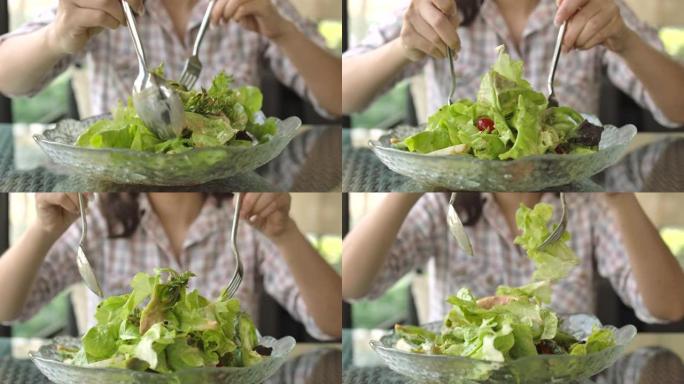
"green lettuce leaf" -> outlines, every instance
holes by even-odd
[[[546,107],[545,102],[541,105],[536,103],[530,98],[526,98],[521,93],[518,98],[517,107],[513,119],[513,125],[517,130],[517,135],[512,148],[498,157],[502,160],[515,159],[532,155],[539,155],[545,153],[549,147],[543,146],[540,135],[541,129],[540,114],[541,110]]]
[[[548,147],[556,148],[560,144],[565,142],[576,134],[577,130],[584,120],[581,114],[568,107],[553,107],[545,110],[542,114],[542,130],[543,132],[556,138],[554,143],[548,143]]]
[[[158,269],[154,276],[139,272],[131,281],[131,290],[128,294],[106,298],[98,307],[96,314],[97,324],[86,332],[82,339],[82,348],[76,352],[71,350],[65,360],[76,365],[93,367],[131,369],[140,371],[169,372],[198,367],[232,366],[237,367],[250,366],[258,363],[265,358],[256,351],[259,342],[255,326],[250,317],[240,309],[240,301],[228,297],[225,290],[216,301],[211,301],[200,295],[197,290],[188,292],[187,285],[193,274],[189,272],[179,273],[169,269]]]
[[[480,159],[495,160],[515,160],[523,157],[551,153],[561,146],[564,150],[558,153],[568,153],[576,147],[586,147],[569,143],[584,120],[580,114],[567,107],[549,108],[546,97],[543,93],[535,91],[528,81],[524,79],[523,62],[511,59],[502,46],[498,48],[498,58],[491,68],[482,78],[475,102],[468,100],[460,100],[452,105],[445,106],[429,117],[425,131],[404,139],[398,148],[419,153],[429,153],[460,144],[467,144],[468,153]],[[495,122],[492,130],[490,124],[478,125],[478,121],[485,118]],[[445,140],[448,132],[450,142]]]
[[[259,143],[267,143],[277,132],[277,121],[273,118],[256,120],[256,116],[260,114],[263,102],[263,95],[258,88],[250,86],[232,88],[232,77],[221,71],[213,80],[210,88],[197,91],[186,89],[177,82],[166,81],[179,95],[185,107],[185,126],[181,136],[173,139],[162,141],[149,129],[144,124],[138,116],[130,98],[127,105],[120,105],[112,111],[112,119],[98,121],[80,135],[75,144],[76,146],[99,149],[104,148],[118,148],[149,152],[172,154],[182,153],[195,148],[217,147],[234,144],[237,140],[238,132],[247,130],[256,137]],[[163,65],[153,71],[163,79]]]
[[[596,327],[588,337],[586,341],[572,345],[569,351],[570,355],[581,356],[599,352],[605,349],[610,348],[616,345],[614,333],[610,329],[604,328],[602,329]]]
[[[412,136],[408,137],[404,141],[410,151],[421,153],[429,153],[451,146],[451,141],[448,130],[443,128],[439,128],[437,129],[428,131],[424,131]]]
[[[537,267],[533,277],[535,281],[519,287],[499,286],[496,291],[496,301],[489,297],[479,302],[469,289],[463,287],[446,301],[452,306],[445,318],[440,333],[434,333],[417,326],[397,325],[394,332],[416,353],[462,356],[486,361],[503,362],[544,353],[582,355],[598,352],[615,345],[614,333],[609,329],[595,329],[585,342],[578,342],[573,336],[559,330],[559,317],[545,305],[550,304],[552,292],[551,285],[554,280],[565,277],[571,268],[578,263],[578,259],[566,244],[570,236],[566,231],[561,238],[542,252],[538,249],[553,229],[548,227],[553,211],[552,206],[540,202],[532,210],[522,204],[516,213],[516,224],[522,232],[514,241],[523,247]],[[489,371],[482,371],[478,378],[488,378]]]
[[[579,259],[566,243],[570,240],[570,235],[566,230],[562,235],[559,240],[549,245],[543,251],[538,248],[555,228],[548,228],[548,223],[552,219],[553,209],[551,205],[541,203],[531,209],[521,204],[516,214],[516,224],[523,233],[515,238],[515,243],[521,245],[526,251],[531,260],[535,263],[536,267],[533,277],[536,281],[549,280],[557,280],[566,277],[571,269],[579,264]]]
[[[521,324],[512,324],[513,331],[514,343],[509,352],[511,359],[516,359],[530,356],[538,355],[536,348],[531,328]]]
[[[106,359],[111,357],[117,351],[117,342],[118,336],[117,327],[113,326],[110,324],[100,324],[88,330],[82,339],[82,343],[86,358],[89,363]]]
[[[496,296],[508,296],[532,298],[537,299],[539,302],[548,304],[551,300],[552,289],[549,280],[542,280],[519,287],[499,286],[496,291]]]

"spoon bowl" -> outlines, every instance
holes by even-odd
[[[134,83],[133,92],[133,103],[137,113],[146,126],[162,140],[167,140],[179,136],[184,126],[184,106],[177,93],[167,85],[165,81],[153,73],[150,73],[143,45],[139,35],[133,11],[127,1],[123,0],[122,5],[128,26],[134,45],[138,60],[139,68],[138,75]]]
[[[146,82],[142,84],[140,88],[136,86],[133,93],[133,104],[138,114],[148,128],[150,128],[161,140],[169,140],[180,135],[184,127],[184,106],[179,96],[168,86],[164,80],[154,74],[149,74]]]
[[[472,256],[474,255],[472,245],[468,236],[455,208],[455,203],[457,194],[453,192],[450,199],[447,216],[447,223],[451,234],[456,240],[458,245],[465,251],[467,255]]]
[[[81,223],[82,223],[82,231],[77,253],[77,266],[83,281],[88,289],[100,297],[103,297],[103,292],[85,253],[85,243],[87,236],[87,224],[85,208],[86,205],[82,194],[78,192],[78,199]]]

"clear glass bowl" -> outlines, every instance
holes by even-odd
[[[370,147],[382,162],[392,171],[411,178],[427,186],[444,188],[452,190],[489,191],[538,191],[585,180],[619,161],[638,131],[634,125],[628,125],[621,128],[605,125],[597,153],[583,155],[573,154],[549,154],[527,157],[510,161],[488,160],[479,159],[472,156],[459,156],[451,155],[433,156],[405,151],[392,148],[390,140],[394,138],[403,139],[416,133],[423,131],[425,127],[400,127],[391,131],[378,140],[369,142]],[[592,123],[598,119],[591,118]]]
[[[456,356],[432,355],[419,354],[399,350],[394,347],[399,338],[395,333],[370,341],[371,346],[392,370],[423,383],[473,383],[510,384],[562,383],[574,380],[587,379],[612,365],[620,356],[636,335],[636,328],[630,324],[620,329],[610,326],[605,327],[614,332],[617,346],[586,356],[554,355],[541,355],[527,357],[504,363],[479,360]],[[561,329],[580,339],[586,338],[591,332],[594,325],[601,325],[597,318],[590,315],[574,315],[562,317]],[[440,331],[442,322],[427,324],[423,327],[435,331]]]
[[[202,184],[214,180],[226,178],[251,171],[269,162],[284,150],[287,145],[296,135],[302,121],[294,116],[282,121],[278,120],[277,124],[278,132],[269,142],[250,147],[229,146],[195,149],[179,154],[160,154],[113,148],[103,149],[81,148],[74,145],[78,137],[95,122],[109,117],[105,115],[80,121],[66,120],[57,124],[55,128],[46,131],[41,135],[35,135],[34,139],[53,162],[74,173],[96,179],[121,184],[172,186],[185,186]]]
[[[259,384],[276,373],[296,344],[292,337],[288,336],[278,340],[271,337],[261,337],[260,345],[273,348],[272,355],[254,366],[243,368],[228,367],[216,368],[203,368],[189,369],[169,374],[159,374],[112,368],[93,368],[70,365],[62,362],[62,358],[57,351],[58,345],[80,348],[80,340],[72,337],[63,337],[57,338],[51,343],[42,347],[37,351],[29,354],[35,365],[48,379],[57,384],[91,383],[104,384],[201,384],[226,383]]]

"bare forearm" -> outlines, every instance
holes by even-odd
[[[3,59],[0,65],[0,92],[5,94],[18,95],[25,94],[35,89],[42,80],[47,72],[55,66],[64,56],[57,51],[50,42],[50,27],[45,27],[35,32],[11,38],[0,45],[0,55]]]
[[[627,251],[637,285],[646,306],[654,316],[667,320],[675,321],[684,317],[684,298],[681,294],[684,290],[684,273],[678,262],[663,241],[660,235],[641,208],[634,195],[629,194],[612,198],[623,200],[613,205],[613,211]]]
[[[287,264],[293,276],[308,310],[320,329],[327,334],[334,337],[341,337],[342,315],[341,278],[311,245],[292,221],[291,229],[275,242]]]
[[[25,303],[41,264],[56,239],[43,231],[36,225],[32,225],[23,235],[17,244],[13,246],[0,257],[0,281],[2,281],[3,298],[0,302],[0,321],[9,321],[18,317]]]
[[[343,296],[348,299],[357,299],[366,295],[369,291],[375,278],[380,271],[403,223],[407,215],[421,195],[417,194],[391,193],[349,233],[344,240],[342,269],[343,283]]]
[[[341,115],[340,95],[341,71],[342,64],[341,59],[315,44],[294,25],[290,25],[290,32],[284,35],[276,43],[298,70],[313,94],[324,109],[335,115]]]
[[[366,107],[381,89],[387,85],[400,70],[410,63],[403,52],[398,38],[373,51],[356,56],[343,59],[342,72],[342,108],[344,115],[360,111]]]
[[[670,120],[679,123],[684,123],[684,102],[681,96],[682,89],[684,89],[684,66],[649,45],[634,32],[630,31],[627,45],[621,55],[627,64],[644,86],[657,105]]]

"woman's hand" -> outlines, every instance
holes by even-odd
[[[289,33],[293,30],[294,25],[280,14],[278,10],[273,4],[271,0],[218,0],[214,8],[211,16],[211,20],[214,25],[221,23],[225,23],[233,20],[246,29],[260,34],[270,39],[276,41]]]
[[[281,239],[289,234],[291,230],[296,229],[296,225],[289,215],[291,200],[290,194],[285,193],[246,193],[243,197],[240,218],[247,221],[254,227],[263,233],[276,244]]]
[[[460,49],[460,40],[457,32],[460,22],[455,0],[412,0],[411,4],[404,15],[400,38],[405,55],[412,61],[422,60],[426,55],[438,58],[447,58],[447,46],[453,48],[455,55]]]
[[[60,0],[55,20],[50,24],[48,36],[49,45],[62,54],[73,54],[82,50],[90,38],[105,28],[116,29],[126,24],[123,9],[120,0]],[[132,8],[138,12],[143,12],[143,0],[128,0]]]
[[[80,212],[78,202],[78,195],[75,193],[41,193],[36,195],[36,208],[37,216],[36,223],[42,231],[55,238],[61,236],[74,221],[80,216]],[[84,198],[87,203],[88,195],[84,193]]]
[[[563,44],[563,49],[566,53],[572,49],[588,50],[601,44],[613,52],[622,53],[626,48],[630,39],[634,36],[634,32],[627,27],[614,0],[558,0],[559,6],[554,22],[559,25],[568,20],[567,30]]]

